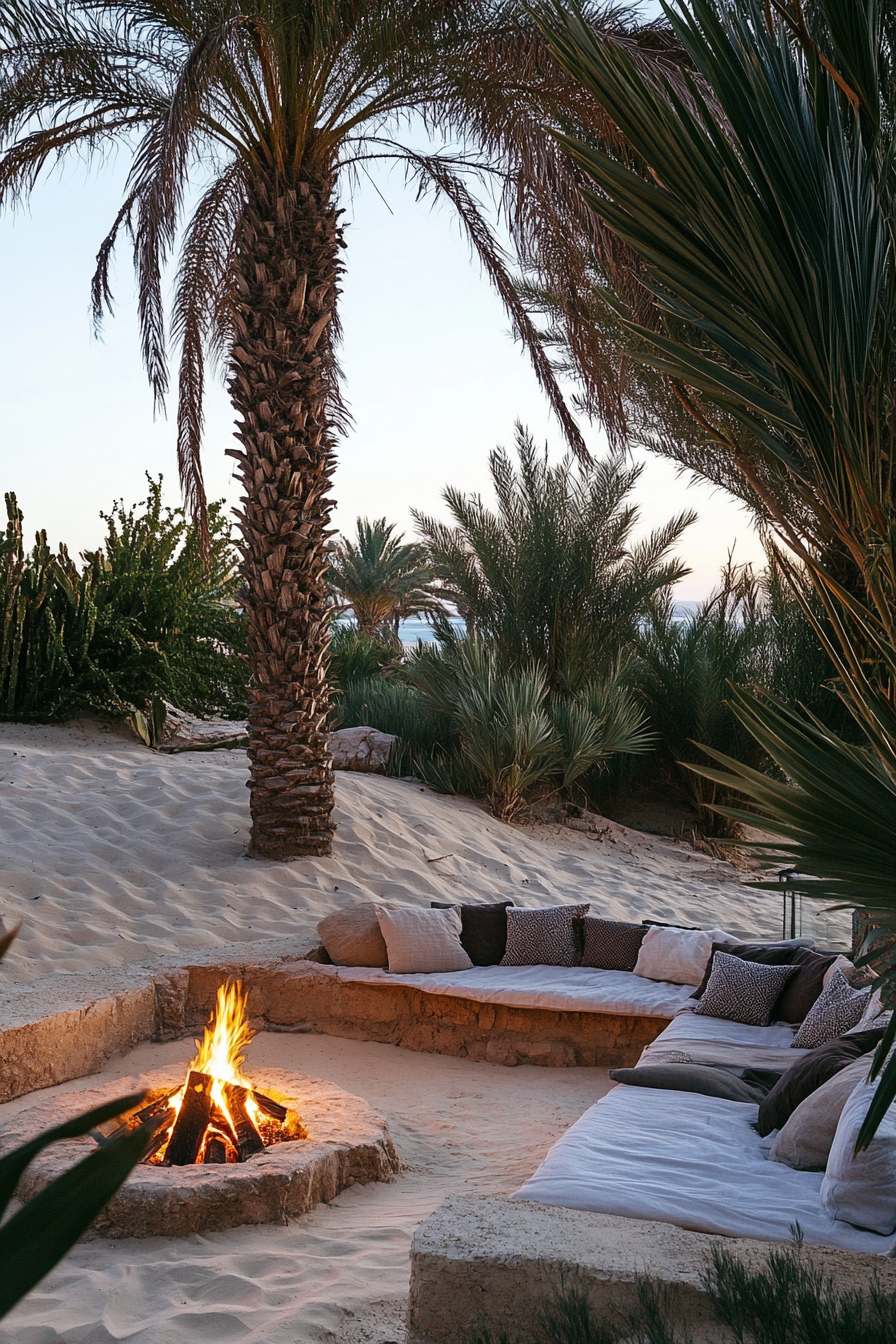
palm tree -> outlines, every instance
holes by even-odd
[[[338,191],[373,159],[401,161],[419,189],[447,199],[457,211],[472,248],[503,300],[573,450],[586,459],[585,446],[470,183],[475,176],[494,190],[521,255],[539,251],[556,275],[575,275],[583,248],[616,247],[612,234],[582,205],[574,172],[543,127],[594,118],[613,134],[601,110],[551,63],[539,34],[512,0],[244,0],[0,0],[0,202],[22,202],[42,172],[70,154],[91,156],[116,146],[131,158],[125,200],[99,252],[92,293],[97,322],[111,302],[108,267],[121,230],[133,237],[143,357],[158,405],[168,389],[168,333],[179,347],[178,457],[185,494],[200,518],[205,507],[199,456],[207,357],[225,369],[237,421],[235,456],[245,493],[239,513],[252,678],[249,715],[252,855],[274,859],[330,852],[333,782],[326,737],[328,611],[326,538],[335,441],[344,422],[335,354],[343,247]],[[589,7],[589,18],[648,67],[664,60],[665,40],[655,27],[635,30],[624,11],[608,3]],[[419,150],[419,126],[458,147],[452,153]],[[164,301],[165,267],[177,255],[169,334]]]
[[[516,466],[505,449],[496,449],[489,458],[497,510],[451,486],[442,493],[455,527],[414,512],[415,521],[430,550],[437,572],[445,577],[444,591],[465,617],[469,630],[492,643],[504,667],[537,663],[544,669],[551,691],[574,694],[597,676],[606,675],[632,638],[652,599],[689,572],[681,561],[668,554],[696,515],[684,512],[637,543],[631,539],[640,515],[628,499],[642,470],[615,456],[576,469],[570,456],[551,467],[546,450],[540,451],[525,428],[516,426]]]
[[[600,101],[640,159],[640,172],[582,142],[567,142],[573,158],[593,181],[590,204],[641,257],[668,330],[647,330],[616,305],[629,330],[633,357],[669,378],[705,429],[706,443],[735,466],[753,491],[782,547],[781,563],[833,661],[842,696],[862,735],[861,746],[848,743],[821,722],[771,698],[739,690],[732,699],[735,713],[795,786],[769,778],[714,750],[709,753],[725,769],[702,771],[709,779],[747,795],[756,809],[728,814],[759,823],[811,878],[805,894],[831,898],[868,913],[876,929],[864,954],[878,965],[890,1007],[896,1002],[896,480],[894,445],[896,208],[892,191],[894,8],[871,0],[819,0],[817,5],[689,0],[674,22],[677,33],[708,93],[694,85],[686,102],[669,87],[644,80],[627,57],[597,41],[580,14],[550,0],[539,11],[560,62]],[[896,1095],[896,1053],[885,1068],[860,1138],[865,1144]],[[895,1015],[874,1062],[880,1070],[896,1038]],[[818,621],[797,564],[802,565],[826,618]],[[790,504],[786,511],[771,483],[786,478]]]
[[[369,636],[375,636],[388,626],[395,630],[401,620],[420,614],[445,615],[448,610],[439,596],[433,571],[429,564],[426,548],[421,543],[404,543],[403,534],[395,536],[395,526],[383,518],[372,521],[359,517],[356,523],[356,539],[342,537],[334,547],[330,559],[329,582],[340,611],[352,610],[359,629]]]

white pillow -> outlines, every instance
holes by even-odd
[[[468,970],[474,965],[459,941],[462,924],[460,910],[454,907],[443,909],[405,908],[392,910],[376,905],[376,913],[388,953],[388,969],[391,974],[433,973]]]
[[[715,941],[737,944],[738,939],[720,930],[706,931],[650,926],[641,944],[634,973],[648,979],[679,984],[700,985]]]
[[[896,1231],[896,1105],[890,1106],[869,1146],[857,1155],[853,1152],[856,1139],[880,1080],[858,1082],[846,1102],[838,1124],[820,1191],[822,1203],[834,1219],[887,1236]]]

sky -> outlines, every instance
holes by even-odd
[[[412,533],[411,507],[446,518],[440,491],[448,484],[489,497],[488,454],[496,444],[511,445],[515,420],[522,420],[557,458],[564,452],[563,440],[525,354],[512,340],[504,308],[480,272],[448,208],[418,201],[394,168],[361,185],[347,204],[347,265],[342,298],[344,392],[354,422],[340,449],[334,487],[336,528],[351,532],[356,516],[385,517]],[[178,503],[173,402],[167,419],[153,417],[152,399],[140,361],[132,271],[126,241],[115,264],[116,314],[94,339],[88,291],[96,251],[117,210],[128,162],[123,155],[93,171],[76,164],[40,183],[27,210],[0,217],[0,381],[2,488],[16,492],[29,539],[38,527],[46,528],[51,544],[66,541],[72,553],[101,544],[103,525],[98,515],[120,497],[128,505],[145,497],[145,473],[163,474],[167,501]],[[678,550],[693,572],[678,586],[677,598],[690,601],[707,596],[732,545],[737,559],[761,562],[762,552],[744,509],[723,493],[678,475],[674,465],[641,452],[645,466],[636,494],[643,533],[685,509],[696,508],[700,520],[685,533]],[[204,463],[208,496],[237,503],[238,491],[225,450],[232,443],[232,415],[224,390],[213,385],[208,400]],[[607,451],[600,430],[586,426],[586,439],[593,454]]]

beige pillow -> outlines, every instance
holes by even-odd
[[[783,1163],[799,1170],[824,1171],[826,1166],[840,1117],[847,1100],[857,1085],[866,1079],[873,1055],[866,1054],[836,1074],[799,1104],[774,1139],[769,1154],[771,1160]]]
[[[381,968],[386,968],[388,964],[388,954],[377,917],[374,903],[363,903],[334,912],[318,922],[317,931],[330,958],[336,965]],[[386,908],[394,908],[390,903]]]
[[[634,973],[641,977],[670,983],[700,985],[712,951],[713,942],[736,943],[740,940],[720,930],[692,930],[673,927],[651,926],[641,943]]]
[[[473,963],[459,941],[462,924],[460,911],[455,907],[444,909],[403,908],[390,910],[382,906],[375,906],[376,912],[388,952],[388,970],[394,974],[435,973],[472,969]]]

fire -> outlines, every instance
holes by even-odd
[[[247,1017],[247,995],[238,981],[219,986],[215,1007],[201,1041],[195,1041],[196,1050],[181,1088],[146,1109],[158,1112],[164,1108],[165,1121],[150,1161],[158,1165],[242,1161],[265,1146],[288,1137],[306,1137],[300,1123],[287,1124],[287,1109],[271,1098],[254,1091],[252,1083],[242,1070],[245,1050],[254,1036]]]

